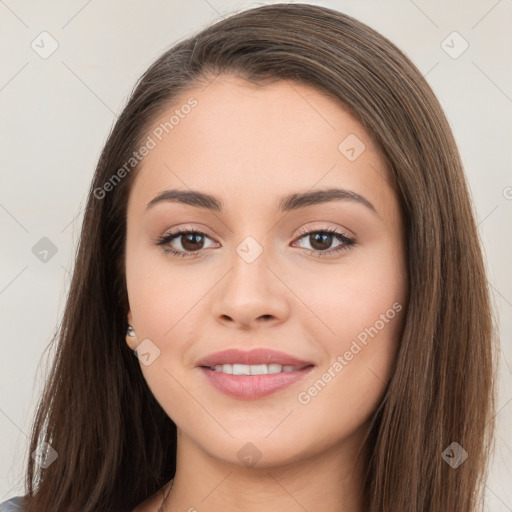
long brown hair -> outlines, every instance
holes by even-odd
[[[494,327],[480,243],[469,193],[456,144],[439,103],[421,73],[394,44],[364,24],[335,10],[306,4],[275,4],[244,11],[218,22],[172,47],[153,63],[139,81],[105,144],[90,188],[73,275],[62,323],[54,337],[55,359],[36,413],[29,453],[48,442],[59,457],[45,469],[29,456],[26,476],[28,511],[129,511],[160,488],[175,474],[176,427],[154,398],[125,339],[128,305],[124,267],[127,198],[138,166],[127,170],[126,163],[144,141],[152,121],[182,93],[223,73],[234,73],[256,84],[283,79],[311,85],[341,101],[364,126],[382,148],[397,188],[405,221],[409,298],[402,337],[390,383],[373,419],[365,487],[369,510],[373,512],[473,512],[479,506],[494,438]],[[445,451],[455,441],[469,456],[457,469],[446,461]]]

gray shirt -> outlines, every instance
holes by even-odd
[[[7,501],[0,503],[0,512],[23,512],[25,509],[23,505],[24,503],[24,497],[19,496],[12,498]]]

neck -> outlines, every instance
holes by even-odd
[[[367,462],[364,449],[358,454],[362,439],[360,430],[356,438],[346,439],[338,446],[329,445],[324,452],[282,464],[262,465],[263,459],[252,467],[221,461],[210,456],[202,450],[189,438],[178,432],[177,468],[172,487],[163,509],[167,512],[207,510],[211,512],[248,512],[293,510],[314,512],[328,510],[332,512],[364,512],[364,477]]]

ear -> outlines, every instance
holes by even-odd
[[[131,350],[135,349],[137,345],[137,337],[130,337],[126,335],[125,337],[127,345],[128,345]],[[127,317],[127,323],[131,325],[133,328],[133,317],[130,310],[129,312],[128,310]]]

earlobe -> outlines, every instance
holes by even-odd
[[[133,350],[136,348],[136,335],[134,330],[132,326],[128,324],[126,331],[126,341],[129,347]]]
[[[136,336],[135,331],[132,325],[132,317],[131,312],[128,312],[127,318],[126,335],[126,341],[129,347],[133,350],[135,349],[136,343]]]

